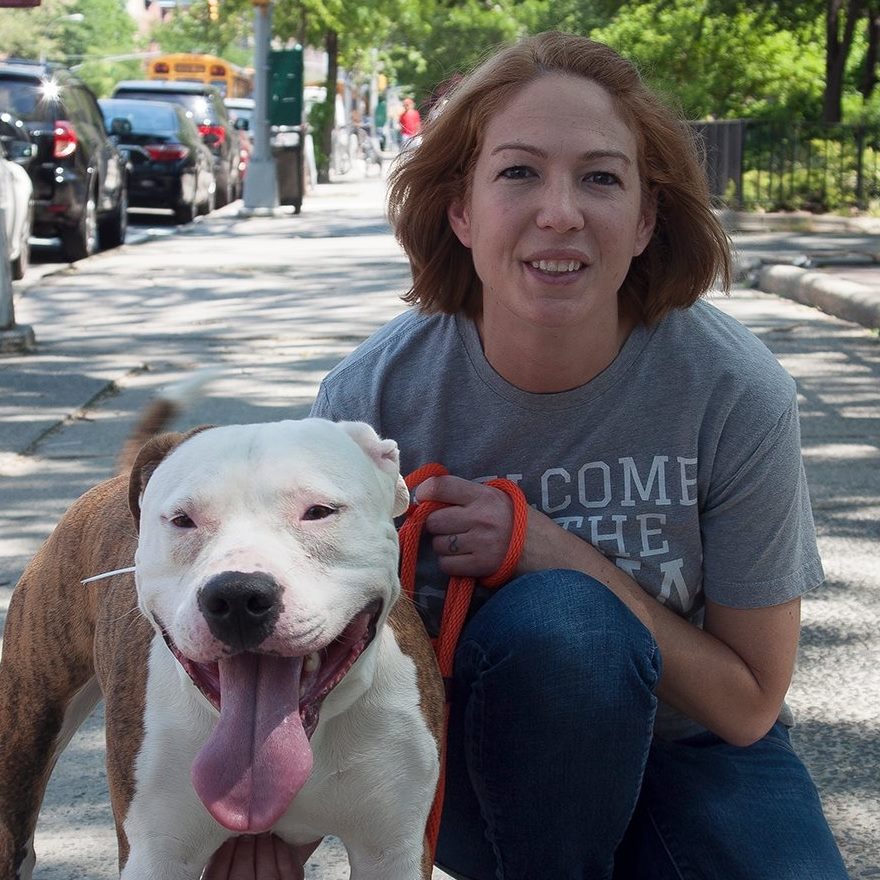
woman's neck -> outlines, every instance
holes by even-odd
[[[606,369],[616,358],[637,322],[621,315],[603,326],[560,328],[543,328],[532,325],[516,328],[498,326],[490,319],[478,318],[476,322],[485,356],[493,369],[507,381],[521,390],[534,393],[555,393],[570,390],[586,384]]]

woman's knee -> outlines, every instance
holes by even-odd
[[[659,651],[649,631],[607,587],[581,572],[562,569],[554,569],[524,575],[510,582],[491,596],[468,623],[461,641],[462,650],[486,665],[506,664],[521,674],[523,684],[532,677],[538,687],[545,685],[550,677],[570,682],[575,691],[581,685],[593,690],[598,681],[610,692],[634,684],[652,691],[661,672]]]

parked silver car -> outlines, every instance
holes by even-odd
[[[36,155],[37,150],[22,122],[11,114],[4,112],[0,114],[0,203],[5,221],[7,252],[2,258],[9,260],[12,279],[18,280],[22,278],[28,265],[30,249],[29,241],[33,227],[34,209],[33,186],[26,167]]]

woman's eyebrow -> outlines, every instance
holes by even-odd
[[[549,155],[542,148],[518,142],[511,142],[497,145],[491,150],[490,155],[494,155],[506,151],[516,151],[523,152],[533,155],[537,158],[546,159]],[[613,149],[597,149],[584,152],[580,158],[584,161],[615,159],[630,165],[634,162],[625,152]]]

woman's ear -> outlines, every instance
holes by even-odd
[[[447,216],[451,227],[459,240],[465,247],[470,248],[471,244],[470,216],[468,208],[464,200],[460,198],[456,198],[447,209]]]
[[[633,248],[633,257],[639,256],[645,249],[649,243],[655,231],[657,220],[657,199],[654,192],[650,192],[643,195],[640,216]]]

